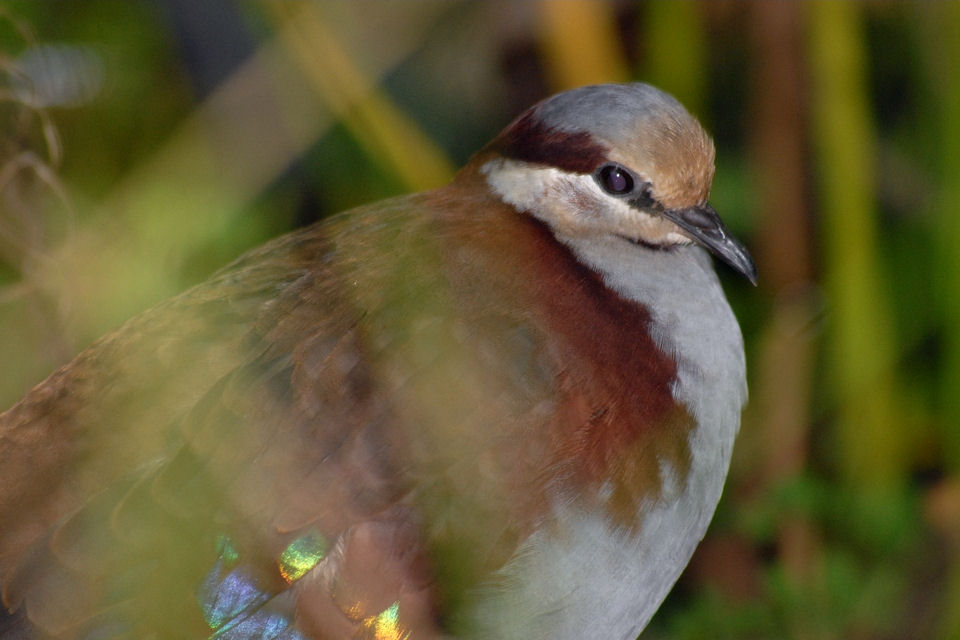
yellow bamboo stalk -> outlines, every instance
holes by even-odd
[[[311,2],[297,3],[265,3],[265,7],[273,12],[280,25],[279,36],[323,102],[328,105],[370,157],[381,162],[409,189],[418,191],[439,186],[447,182],[454,173],[454,168],[444,153],[420,128],[415,121],[400,110],[352,60],[337,36],[326,22],[319,6]]]
[[[539,7],[541,29],[540,41],[552,90],[557,91],[595,83],[627,81],[630,76],[628,63],[619,42],[613,3],[590,0],[541,0]]]
[[[881,273],[877,245],[877,210],[873,188],[875,139],[867,97],[861,7],[855,3],[814,2],[805,5],[810,71],[815,169],[818,185],[825,288],[828,300],[828,324],[826,330],[826,373],[832,400],[837,409],[835,455],[845,479],[861,489],[889,487],[901,480],[908,457],[908,441],[898,417],[894,371],[896,357],[887,288]]]

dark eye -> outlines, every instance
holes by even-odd
[[[601,167],[596,174],[596,178],[601,187],[610,194],[617,195],[624,195],[632,192],[635,184],[634,179],[630,172],[623,167],[617,164],[608,164]]]

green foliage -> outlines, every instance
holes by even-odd
[[[510,29],[482,2],[369,3],[318,3],[243,2],[235,10],[257,53],[237,59],[210,97],[200,98],[192,84],[197,71],[162,2],[49,3],[10,0],[0,12],[0,46],[6,99],[0,105],[0,347],[0,398],[4,406],[92,340],[150,304],[199,281],[249,247],[288,228],[372,200],[439,182],[451,171],[443,150],[460,152],[462,141],[487,139],[526,103],[566,84],[632,76],[673,90],[711,128],[718,143],[718,166],[712,200],[729,225],[758,255],[761,285],[756,290],[723,275],[747,339],[752,397],[727,493],[710,536],[733,542],[741,554],[731,560],[706,548],[653,623],[645,638],[960,638],[960,513],[949,496],[960,496],[960,66],[960,3],[529,3],[518,9]],[[88,46],[102,63],[105,81],[93,100],[80,105],[41,107],[12,92],[24,53],[38,43]],[[761,68],[769,54],[798,67],[799,122],[764,115],[773,93]],[[789,156],[801,166],[792,186],[801,221],[791,218],[762,162]],[[433,100],[407,100],[425,112],[406,115],[392,95],[431,85]],[[416,124],[432,119],[458,123],[459,129],[432,141]],[[804,264],[784,273],[776,258],[799,255]],[[795,38],[769,38],[772,29]],[[205,32],[216,42],[218,24]]]

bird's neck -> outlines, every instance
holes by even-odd
[[[641,501],[659,498],[665,468],[670,470],[670,482],[686,489],[690,482],[710,485],[704,496],[711,513],[725,475],[745,393],[742,338],[707,254],[693,245],[658,250],[636,245],[618,237],[565,237],[554,233],[547,224],[504,203],[487,187],[480,157],[463,170],[454,185],[458,194],[472,194],[472,198],[451,197],[442,208],[460,230],[454,235],[469,239],[468,250],[475,250],[486,280],[499,271],[502,298],[523,298],[522,305],[554,343],[553,352],[565,358],[559,383],[571,386],[559,391],[568,412],[551,438],[559,457],[551,468],[572,470],[573,488],[601,487],[615,496],[607,501],[615,523],[630,528],[639,525]]]
[[[581,262],[599,273],[607,286],[624,298],[642,304],[651,314],[650,332],[655,343],[674,358],[677,364],[677,380],[673,391],[675,398],[686,406],[701,425],[735,425],[716,434],[718,438],[732,441],[746,397],[745,370],[742,335],[721,287],[708,252],[694,245],[682,245],[660,250],[636,246],[617,237],[565,238],[560,236],[559,241],[569,247]]]
[[[497,157],[488,152],[477,155],[459,174],[455,183],[464,192],[478,194],[474,210],[465,217],[474,218],[479,210],[492,211],[493,224],[504,225],[504,252],[526,253],[535,264],[524,264],[522,273],[536,273],[538,279],[557,283],[557,273],[569,274],[567,284],[586,295],[580,301],[586,305],[598,296],[594,283],[606,290],[599,297],[615,298],[624,303],[618,311],[619,325],[629,324],[627,316],[646,315],[633,329],[644,331],[653,343],[653,351],[667,355],[677,365],[670,385],[674,399],[685,407],[698,424],[708,426],[720,442],[732,443],[746,397],[745,366],[742,335],[719,282],[708,252],[695,245],[677,245],[661,249],[636,245],[616,236],[587,235],[565,236],[526,212],[518,211],[498,196],[483,168]],[[589,326],[589,312],[585,306],[576,321]],[[729,457],[729,444],[723,448]],[[633,348],[627,341],[621,346]]]

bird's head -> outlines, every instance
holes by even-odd
[[[714,148],[710,137],[676,99],[650,85],[635,83],[587,86],[555,95],[524,112],[479,155],[487,182],[502,200],[548,224],[561,240],[609,238],[663,250],[696,242],[756,284],[756,266],[744,246],[733,238],[707,200],[714,172]]]

